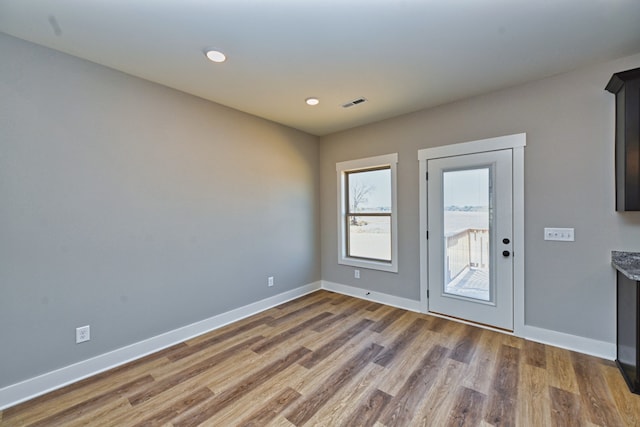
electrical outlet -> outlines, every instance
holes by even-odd
[[[271,276],[269,277],[268,278],[268,286],[270,287],[274,286],[274,278],[275,277]]]
[[[354,278],[359,279],[360,279],[360,270],[356,269],[354,271]]]
[[[90,340],[90,325],[80,327],[76,328],[76,343],[80,343],[85,342]]]

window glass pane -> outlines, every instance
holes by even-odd
[[[348,216],[349,228],[349,256],[374,259],[386,261],[391,261],[391,220],[390,216]]]
[[[391,187],[391,172],[390,168],[348,173],[348,181],[349,185],[348,192],[350,213],[390,213],[392,208]]]
[[[444,223],[445,267],[445,277],[444,292],[447,293],[486,301],[490,301],[489,251],[490,247],[489,220],[490,186],[489,167],[479,169],[443,172]]]

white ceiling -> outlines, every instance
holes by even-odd
[[[322,135],[552,75],[590,64],[640,52],[640,0],[0,0],[0,31],[316,135]],[[228,61],[220,65],[207,61],[203,51],[213,46],[227,53]],[[357,97],[366,97],[367,102],[344,110],[340,105]],[[311,108],[303,102],[309,96],[319,97],[320,105]]]

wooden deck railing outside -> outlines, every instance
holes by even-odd
[[[466,228],[468,229],[459,230],[445,235],[446,260],[445,277],[445,283],[448,283],[454,279],[467,268],[488,268],[489,258],[489,229]]]

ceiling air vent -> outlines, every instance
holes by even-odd
[[[355,99],[344,104],[342,104],[342,107],[345,108],[349,108],[363,103],[367,101],[364,97],[360,97],[360,98]]]

